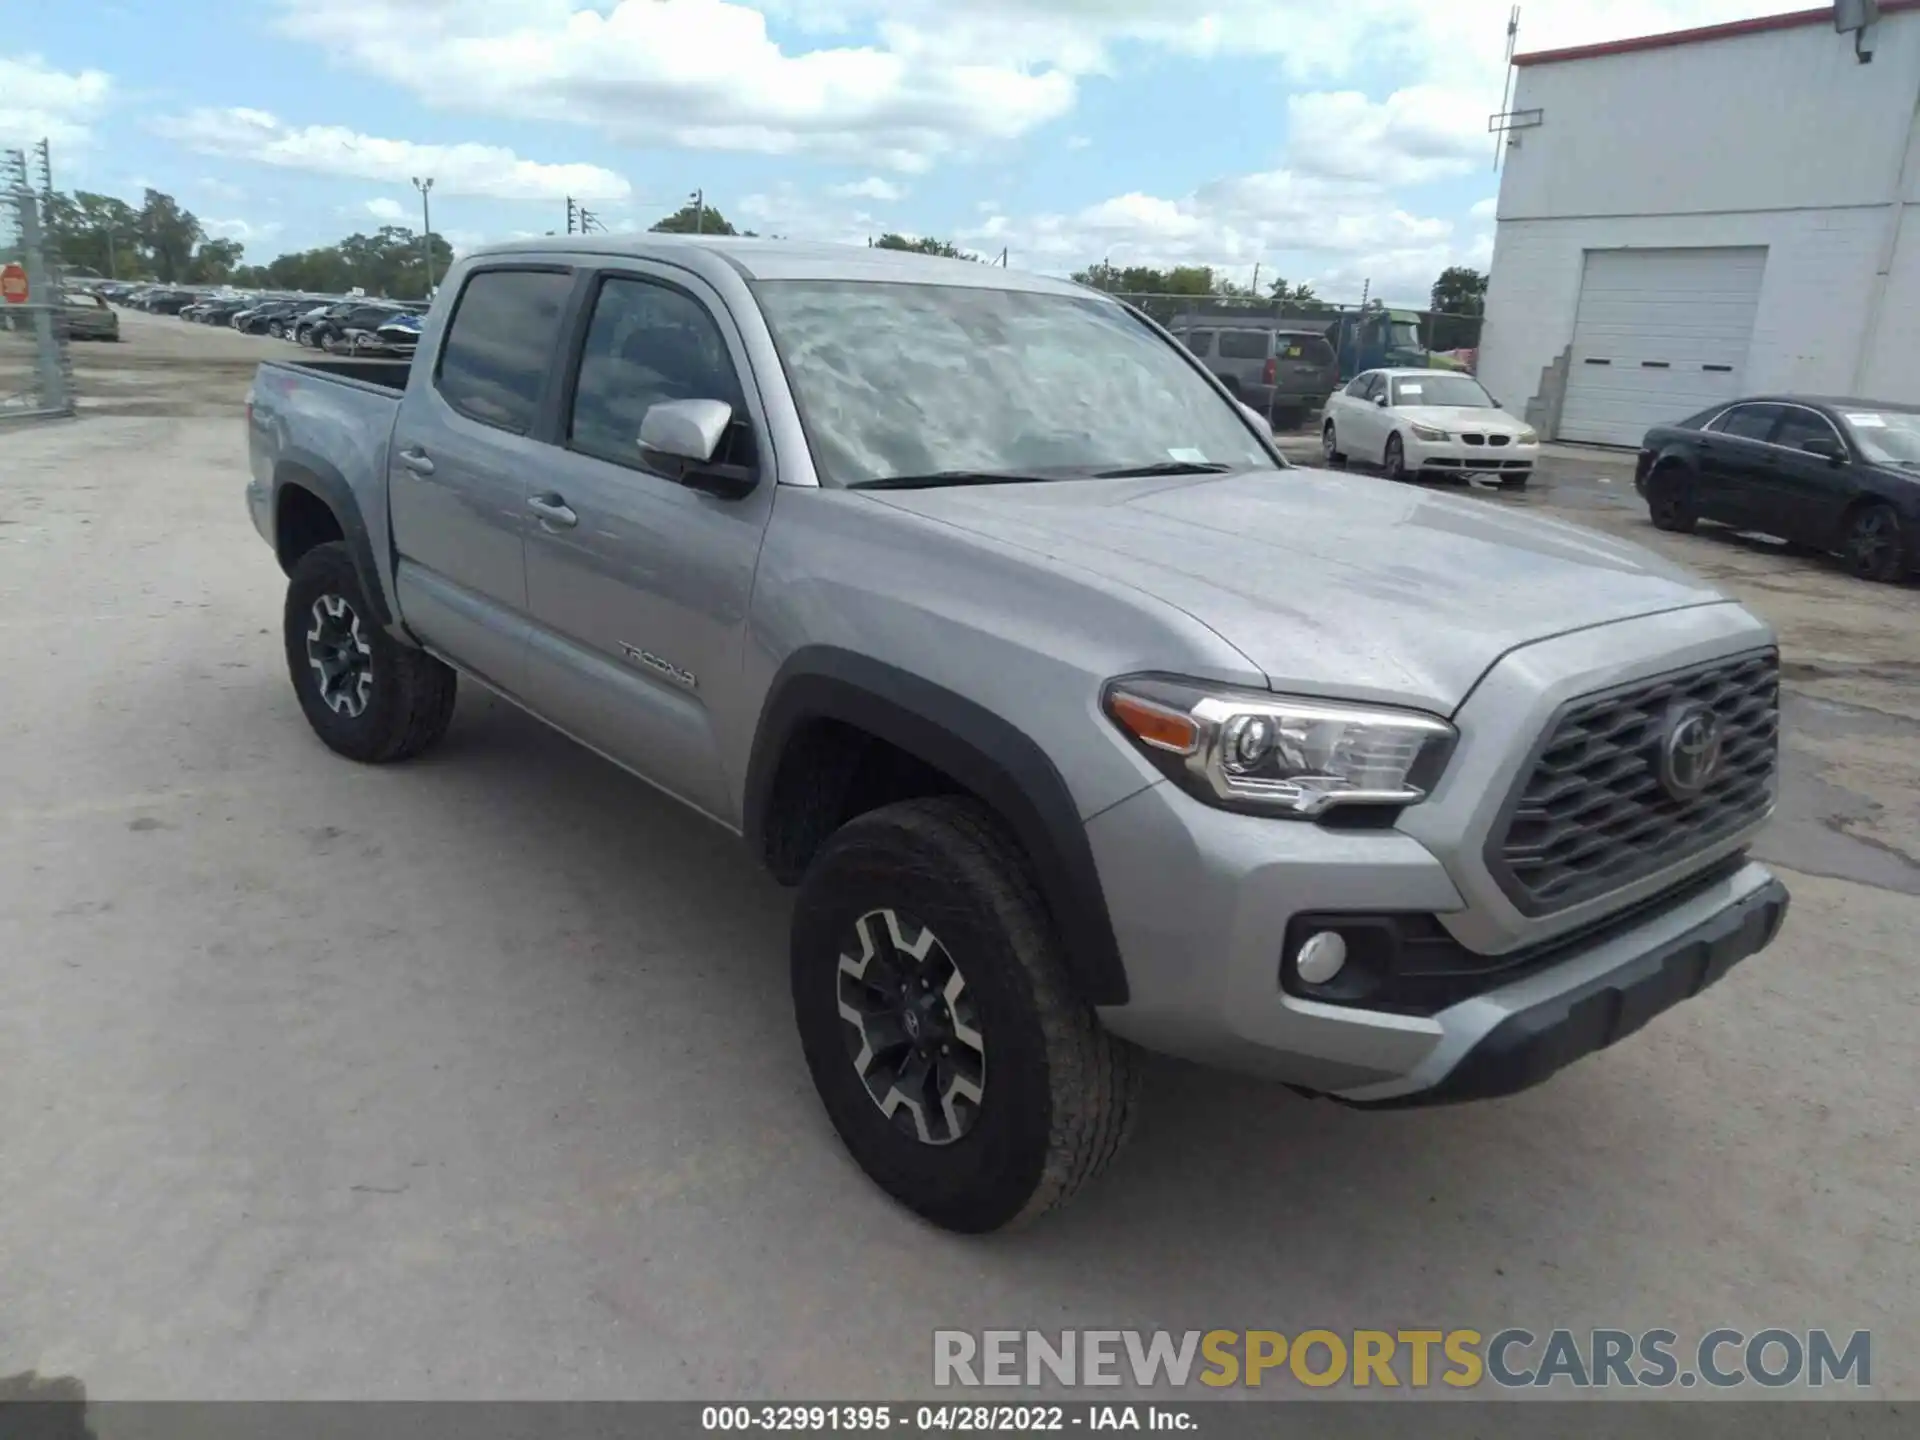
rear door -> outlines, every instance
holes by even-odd
[[[743,342],[721,298],[692,274],[667,265],[632,262],[599,275],[572,342],[559,440],[535,497],[543,511],[527,541],[528,591],[533,628],[528,660],[530,688],[551,720],[662,788],[730,825],[738,816],[716,733],[713,711],[727,704],[738,672],[755,567],[776,491],[765,420]],[[733,407],[735,419],[715,460],[757,470],[757,485],[744,496],[723,499],[651,469],[636,441],[650,406],[680,399],[717,399]]]
[[[1782,407],[1772,403],[1747,403],[1734,406],[1709,424],[1701,442],[1700,512],[1704,517],[1733,525],[1765,529],[1773,523],[1769,470],[1776,456],[1770,441]]]
[[[511,695],[522,692],[528,632],[525,540],[530,518],[526,500],[556,452],[536,436],[558,365],[561,327],[575,277],[562,266],[510,265],[474,270],[463,283],[429,374],[413,374],[391,440],[389,485],[401,610],[411,628],[449,659]]]
[[[1223,380],[1230,380],[1241,398],[1264,413],[1271,399],[1272,387],[1263,381],[1273,342],[1272,332],[1246,329],[1220,329],[1214,343],[1219,358],[1214,368]]]

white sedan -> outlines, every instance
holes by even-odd
[[[1380,465],[1390,477],[1399,479],[1446,475],[1496,477],[1503,488],[1523,488],[1530,478],[1539,456],[1539,437],[1533,428],[1502,410],[1475,378],[1459,372],[1399,369],[1365,372],[1327,401],[1323,423],[1323,452],[1329,465],[1352,459]]]

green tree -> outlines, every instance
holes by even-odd
[[[1488,276],[1468,267],[1455,266],[1443,271],[1432,287],[1430,299],[1434,313],[1429,328],[1430,348],[1436,351],[1448,351],[1478,347],[1482,330]]]
[[[697,206],[690,201],[674,213],[663,218],[650,227],[653,232],[679,234],[704,234],[730,236],[738,233],[733,225],[712,205]]]
[[[890,232],[873,241],[873,247],[951,258],[975,260],[979,257],[963,250],[950,241],[928,236],[912,237]]]
[[[1433,285],[1430,298],[1431,308],[1438,313],[1465,316],[1480,316],[1484,314],[1488,276],[1469,267],[1455,266],[1444,270]]]
[[[71,197],[56,191],[44,206],[47,225],[67,266],[121,278],[138,278],[145,270],[140,251],[136,210],[116,197],[77,190]]]
[[[158,279],[165,283],[184,282],[188,277],[196,249],[206,238],[201,222],[170,195],[148,188],[136,217],[137,234],[146,257]]]

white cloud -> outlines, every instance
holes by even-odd
[[[856,182],[831,187],[829,193],[839,198],[863,198],[883,202],[892,202],[902,200],[908,192],[905,187],[879,177],[869,177]]]
[[[1071,151],[1083,150],[1091,147],[1094,143],[1091,137],[1084,135],[1073,135],[1066,140],[1066,148]]]
[[[241,186],[213,177],[201,177],[194,182],[194,190],[218,200],[232,201],[240,199],[245,193]]]
[[[1407,186],[1465,173],[1477,163],[1486,164],[1490,152],[1485,116],[1466,108],[1450,93],[1429,87],[1410,87],[1376,103],[1357,91],[1299,93],[1288,98],[1289,154],[1304,173],[1340,178],[1372,180],[1382,185]]]
[[[627,180],[601,167],[584,164],[547,164],[523,159],[506,148],[476,144],[423,144],[359,134],[339,126],[288,127],[267,111],[239,107],[226,109],[201,108],[154,122],[156,131],[198,152],[310,172],[409,185],[412,176],[433,176],[436,194],[550,201],[569,195],[589,201],[621,198],[631,191]]]
[[[1389,145],[1398,174],[1446,174],[1467,158],[1463,140],[1499,105],[1509,0],[968,0],[486,0],[278,0],[288,33],[447,110],[590,126],[622,143],[807,155],[911,173],[1022,135],[1073,110],[1080,77],[1105,73],[1136,81],[1160,52],[1270,58],[1280,84],[1342,97],[1360,74],[1391,74],[1419,102],[1367,99],[1361,117]],[[1768,12],[1784,0],[1528,0],[1520,38],[1523,50],[1556,47]],[[1304,101],[1306,121],[1326,120],[1347,100]],[[1353,165],[1352,143],[1330,145],[1330,164]],[[783,24],[781,41],[768,32],[770,14]]]
[[[244,245],[249,245],[266,242],[280,233],[283,227],[279,221],[256,224],[240,219],[204,219],[200,222],[204,231],[212,238],[237,240]]]
[[[1015,137],[1071,108],[1076,93],[1072,76],[1054,67],[972,61],[960,63],[911,36],[893,36],[883,45],[842,45],[790,54],[769,36],[764,13],[736,0],[509,0],[286,0],[285,28],[442,107],[521,118],[589,124],[620,141],[863,160],[885,169],[913,172],[976,141]]]
[[[398,201],[385,197],[378,197],[365,202],[363,207],[367,213],[385,223],[392,224],[401,223],[407,216],[407,211]]]
[[[39,55],[29,54],[15,57],[0,56],[0,147],[28,147],[45,138],[55,150],[89,143],[91,125],[104,110],[112,94],[112,81],[106,73],[94,69],[70,73],[51,68]]]
[[[1469,212],[1472,218],[1479,220],[1487,220],[1494,219],[1497,214],[1498,200],[1497,196],[1490,196],[1474,203]]]

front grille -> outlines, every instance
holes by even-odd
[[[1510,442],[1510,437],[1506,435],[1490,435],[1487,442],[1494,447],[1502,447],[1507,446]]]
[[[1566,909],[1649,877],[1737,833],[1765,814],[1773,801],[1778,729],[1778,653],[1770,649],[1679,672],[1573,701],[1557,715],[1492,833],[1485,856],[1492,876],[1521,912],[1534,917]],[[1662,753],[1676,712],[1698,704],[1718,718],[1722,732],[1721,765],[1701,793],[1685,798],[1672,794],[1662,779]]]
[[[1464,444],[1471,446],[1481,446],[1485,444],[1486,438],[1482,433],[1463,433],[1461,437]]]

